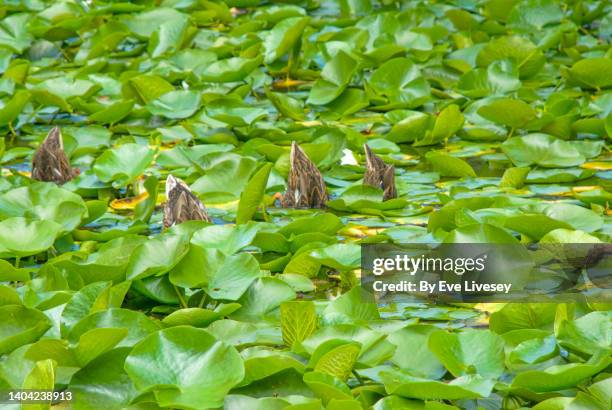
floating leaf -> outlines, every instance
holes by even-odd
[[[550,168],[557,167],[569,167],[579,165],[585,161],[585,157],[570,143],[546,134],[535,133],[520,137],[515,137],[511,138],[502,144],[502,149],[508,156],[516,166],[521,167],[532,165],[537,165]]]
[[[301,342],[313,333],[317,326],[317,320],[314,303],[307,301],[294,301],[282,303],[280,308],[281,320],[281,325],[283,340],[287,346],[291,346],[296,342]]]
[[[493,101],[489,104],[483,106],[478,110],[478,114],[487,119],[496,123],[514,128],[519,128],[523,127],[529,122],[536,118],[536,112],[531,106],[521,100],[506,98]]]
[[[479,330],[471,329],[456,333],[451,333],[440,331],[432,333],[429,338],[428,346],[449,371],[456,377],[472,374],[478,374],[486,378],[493,378],[498,377],[504,372],[503,354],[504,342],[499,336],[487,330]]]
[[[438,152],[430,151],[426,156],[427,159],[431,164],[434,170],[438,172],[443,176],[458,177],[475,177],[476,174],[472,167],[465,161],[459,158]]]
[[[192,116],[200,107],[200,95],[197,91],[183,90],[176,90],[168,92],[149,102],[145,107],[151,114],[173,119],[180,119]]]
[[[570,78],[575,81],[581,86],[587,88],[604,88],[612,85],[612,81],[608,75],[606,75],[612,68],[612,60],[609,58],[586,58],[578,61],[570,68],[569,73]]]
[[[100,180],[107,182],[113,182],[118,185],[124,185],[132,181],[142,173],[152,160],[155,152],[145,146],[130,143],[121,145],[115,148],[107,150],[98,158],[94,165],[94,171]]]
[[[357,68],[355,60],[343,51],[339,51],[325,66],[321,72],[321,78],[316,81],[311,90],[308,99],[309,104],[323,105],[331,102],[341,94],[350,82]]]
[[[19,347],[36,341],[44,334],[51,325],[50,321],[42,312],[19,305],[6,305],[0,307],[0,312],[4,318],[0,326],[0,351],[2,354],[9,353]]]
[[[224,398],[231,388],[240,382],[244,376],[244,366],[239,354],[234,348],[218,340],[205,330],[182,326],[159,331],[150,335],[135,346],[125,360],[125,369],[139,391],[153,391],[161,406],[217,407],[221,406]],[[169,367],[168,363],[175,364]]]

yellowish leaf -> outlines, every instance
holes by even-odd
[[[110,204],[110,208],[117,210],[134,210],[137,204],[145,200],[149,196],[147,192],[143,192],[137,196],[133,197],[117,199],[113,200]]]

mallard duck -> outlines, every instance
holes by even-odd
[[[202,220],[211,222],[206,209],[202,202],[193,194],[185,182],[178,178],[168,174],[166,181],[166,202],[164,206],[164,210],[163,227],[167,228],[185,221],[192,220]]]
[[[294,140],[291,145],[290,162],[290,171],[288,181],[288,187],[282,199],[281,203],[283,207],[294,208],[320,208],[324,207],[328,198],[325,183],[321,174],[317,167],[308,157]]]
[[[60,184],[66,183],[79,174],[78,169],[71,168],[69,161],[64,151],[62,135],[60,129],[56,126],[50,131],[45,139],[34,154],[32,165],[32,178],[41,181],[54,182]]]
[[[367,144],[364,144],[364,148],[366,156],[366,169],[364,175],[363,184],[383,189],[383,200],[393,199],[397,197],[397,193],[394,178],[394,166],[386,164],[381,158],[374,154]]]

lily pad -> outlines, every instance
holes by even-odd
[[[163,405],[198,407],[217,407],[222,405],[225,396],[229,390],[241,381],[244,376],[244,365],[237,351],[232,347],[218,340],[205,330],[180,326],[159,331],[150,335],[134,347],[125,360],[125,369],[138,391],[153,391],[157,400]]]

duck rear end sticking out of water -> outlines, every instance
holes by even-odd
[[[364,148],[366,156],[366,170],[364,174],[363,184],[383,189],[383,200],[393,199],[397,197],[397,193],[395,185],[394,175],[394,166],[386,164],[381,158],[374,154],[367,144],[364,144]]]
[[[164,210],[163,227],[167,228],[180,223],[190,220],[202,220],[211,222],[206,209],[202,202],[194,195],[186,184],[182,180],[169,174],[166,181],[166,202],[164,206]]]
[[[64,151],[62,135],[59,127],[54,127],[49,133],[34,155],[32,165],[32,178],[41,181],[54,182],[60,184],[68,182],[79,174],[79,170],[71,168],[69,161]]]
[[[290,157],[290,171],[288,181],[288,187],[286,192],[282,199],[281,203],[283,207],[292,208],[321,208],[325,207],[328,197],[325,183],[321,174],[317,167],[308,157],[295,141],[292,143]]]

